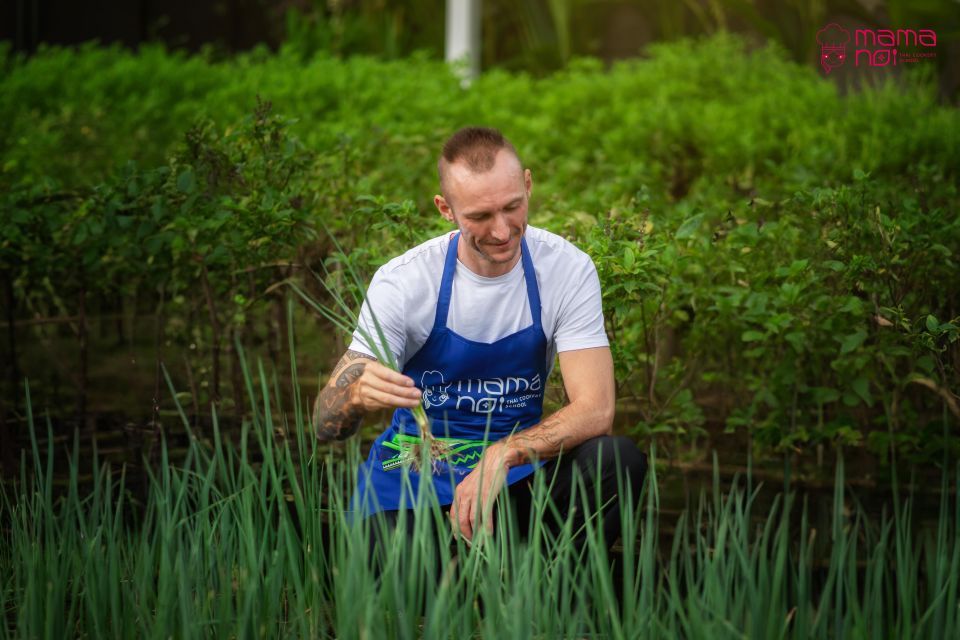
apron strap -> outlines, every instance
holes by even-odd
[[[532,260],[524,235],[521,238],[521,254],[531,314],[534,327],[540,327],[542,323],[541,314],[541,304],[536,276]]]
[[[443,329],[446,325],[449,307],[452,294],[452,283],[456,268],[458,248],[458,243],[460,236],[459,230],[450,240],[445,261],[440,287],[434,325],[434,330]]]

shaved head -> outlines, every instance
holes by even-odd
[[[498,153],[502,150],[507,150],[516,160],[522,173],[522,165],[514,147],[497,129],[482,127],[466,127],[457,131],[445,142],[438,164],[438,175],[442,194],[448,199],[449,192],[447,183],[451,165],[461,165],[471,173],[475,174],[486,173],[495,167]]]

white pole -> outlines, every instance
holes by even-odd
[[[454,63],[464,84],[467,84],[478,75],[480,68],[481,0],[446,0],[446,35],[445,58],[448,63]]]

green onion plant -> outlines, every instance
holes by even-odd
[[[328,295],[333,304],[323,304],[308,293],[293,279],[285,281],[307,305],[345,334],[350,335],[356,330],[381,364],[399,372],[401,368],[371,305],[368,308],[374,331],[360,323],[357,310],[364,300],[358,292],[364,291],[364,282],[358,274],[350,259],[334,236],[326,230],[336,250],[335,258],[344,267],[334,274],[322,262],[323,277],[316,273],[312,274]],[[421,403],[410,410],[419,430],[420,441],[402,450],[402,462],[405,467],[415,470],[423,468],[437,470],[438,461],[450,454],[450,447],[446,442],[433,435],[430,421]],[[336,274],[347,277],[347,287],[328,283]],[[347,297],[352,294],[352,306]]]
[[[359,462],[359,445],[349,444],[346,459],[309,435],[305,400],[300,394],[290,334],[294,406],[282,408],[277,380],[260,365],[242,369],[253,411],[233,437],[220,428],[215,410],[209,435],[198,437],[180,412],[189,445],[175,460],[165,439],[158,463],[145,462],[146,485],[135,487],[133,469],[81,457],[78,436],[68,445],[56,445],[51,423],[28,414],[31,449],[22,453],[21,474],[0,487],[0,639],[11,638],[558,638],[960,638],[960,467],[944,473],[935,527],[919,528],[911,495],[897,497],[894,508],[873,516],[845,489],[843,464],[838,464],[830,528],[812,526],[808,501],[787,493],[762,511],[757,487],[745,490],[741,481],[724,490],[715,475],[713,493],[703,493],[680,518],[670,538],[662,539],[657,465],[652,463],[644,488],[623,486],[619,503],[623,525],[620,545],[608,551],[595,517],[580,528],[546,526],[562,506],[551,502],[547,473],[535,474],[532,522],[517,523],[509,509],[498,509],[493,534],[480,533],[470,547],[450,532],[447,518],[426,489],[392,530],[379,517],[352,518],[349,500]],[[580,480],[576,507],[597,506],[595,488]],[[380,527],[381,544],[371,550],[370,535]],[[627,493],[641,491],[638,510]]]

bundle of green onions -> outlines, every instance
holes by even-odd
[[[315,299],[292,280],[285,281],[307,304],[339,329],[349,334],[356,329],[372,352],[377,361],[395,371],[402,371],[371,305],[368,308],[376,335],[372,334],[359,320],[358,314],[353,308],[360,308],[364,300],[357,292],[364,291],[364,283],[337,241],[330,236],[345,268],[341,271],[349,280],[349,286],[345,287],[353,297],[354,307],[350,305],[337,287],[329,283],[332,274],[323,263],[324,276],[311,272],[330,297],[333,305],[325,305]],[[402,453],[402,464],[417,472],[428,467],[438,473],[439,461],[450,454],[450,448],[447,443],[433,436],[430,422],[421,403],[410,410],[418,427],[420,442],[404,449]]]

